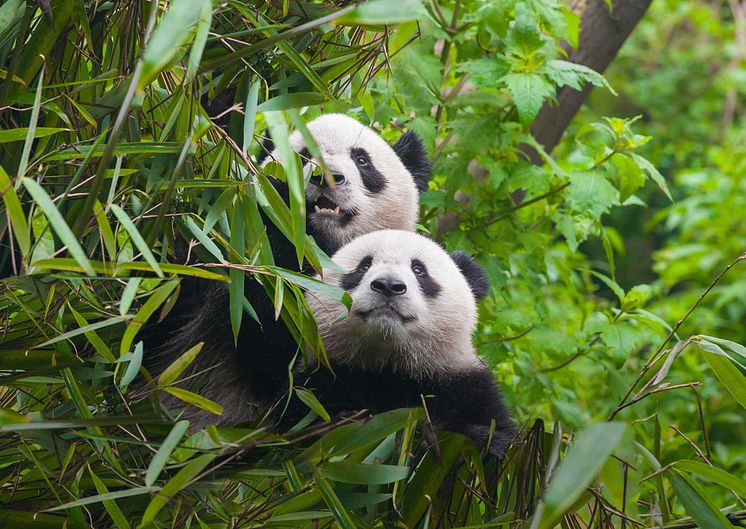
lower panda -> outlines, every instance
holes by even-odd
[[[145,366],[156,373],[164,369],[195,344],[204,342],[203,348],[184,376],[190,381],[187,388],[223,405],[224,411],[220,417],[190,406],[184,413],[196,430],[209,423],[228,425],[255,419],[261,411],[259,403],[273,399],[279,386],[287,385],[287,368],[299,346],[283,322],[276,320],[274,306],[260,283],[249,276],[245,280],[244,295],[256,313],[259,323],[244,313],[236,345],[231,330],[228,292],[220,283],[199,279],[183,279],[179,300],[165,319],[146,328],[143,338],[146,350]],[[325,114],[307,123],[307,128],[321,153],[334,181],[334,186],[322,178],[300,132],[295,130],[289,137],[290,145],[301,157],[308,180],[305,190],[307,232],[327,254],[331,255],[343,245],[360,235],[375,230],[390,228],[414,230],[419,212],[419,193],[427,188],[430,166],[422,141],[413,131],[406,131],[392,146],[371,129],[343,114]],[[264,220],[275,266],[298,270],[295,247],[266,216]],[[278,158],[278,152],[266,144],[261,161],[264,165]],[[273,181],[279,193],[287,202],[289,193],[285,182]],[[183,402],[169,399],[167,407],[183,407]]]
[[[430,418],[437,427],[465,434],[482,447],[489,441],[489,452],[501,458],[516,429],[492,373],[475,353],[472,341],[477,319],[476,300],[485,296],[489,287],[484,271],[468,255],[458,252],[450,255],[434,242],[411,231],[383,230],[363,235],[339,250],[332,260],[348,273],[325,269],[324,280],[348,291],[353,299],[349,315],[341,319],[342,305],[329,297],[306,294],[316,318],[332,370],[310,364],[296,369],[296,380],[312,390],[332,416],[355,410],[367,409],[375,413],[397,408],[421,406],[424,399]],[[289,425],[309,410],[293,398],[284,419]],[[490,438],[490,426],[493,419],[496,426]]]

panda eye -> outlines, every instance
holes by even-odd
[[[358,166],[366,167],[369,163],[368,158],[362,155],[359,155],[355,157],[355,161]]]
[[[420,265],[413,265],[412,268],[413,273],[417,276],[423,276],[425,272],[424,268]]]
[[[363,264],[357,269],[362,272],[367,272],[370,268],[370,264],[368,263],[364,263],[366,264]]]

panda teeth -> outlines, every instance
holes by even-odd
[[[314,205],[314,209],[316,213],[333,214],[339,215],[341,210],[341,206],[337,206],[335,209],[325,208],[321,208],[317,205]]]

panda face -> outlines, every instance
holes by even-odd
[[[422,145],[413,133],[406,133],[393,148],[376,133],[350,117],[340,114],[325,114],[308,123],[307,128],[317,144],[335,183],[331,185],[323,176],[317,161],[312,160],[302,135],[296,130],[289,138],[291,146],[305,160],[304,171],[308,181],[306,188],[307,213],[309,226],[325,249],[332,252],[360,235],[376,230],[389,229],[414,230],[418,215],[418,187],[422,189],[423,170],[425,188],[430,167]]]
[[[450,256],[433,241],[411,232],[395,230],[383,230],[361,236],[338,251],[332,260],[347,272],[325,271],[324,279],[343,288],[350,293],[353,300],[350,313],[345,319],[337,320],[342,307],[329,299],[308,295],[309,302],[315,314],[327,353],[332,360],[350,366],[373,370],[387,366],[414,376],[424,376],[437,372],[461,369],[479,364],[470,340],[476,324],[476,302],[468,282]]]

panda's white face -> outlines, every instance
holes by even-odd
[[[363,234],[376,230],[391,228],[395,229],[414,230],[418,215],[418,189],[413,177],[392,147],[376,133],[350,117],[340,114],[325,114],[306,124],[319,149],[336,183],[332,187],[321,174],[317,164],[312,161],[301,133],[296,130],[289,138],[292,148],[308,161],[303,168],[306,175],[312,174],[306,190],[307,211],[310,228],[325,238],[329,248],[336,249]],[[277,153],[273,152],[269,158],[276,158]]]
[[[450,256],[434,242],[410,231],[384,230],[363,235],[339,250],[332,258],[347,273],[325,270],[324,280],[348,290],[353,300],[349,316],[340,320],[341,305],[331,299],[308,294],[307,298],[317,320],[327,353],[332,360],[350,366],[373,370],[386,366],[416,376],[467,368],[480,362],[474,353],[471,339],[476,323],[476,303],[468,283]]]

